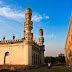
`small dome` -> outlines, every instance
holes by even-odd
[[[13,39],[15,39],[15,36],[13,34]]]
[[[42,37],[43,33],[43,29],[39,29],[39,33]]]
[[[5,37],[3,37],[3,40],[5,40]]]
[[[25,14],[31,14],[32,16],[32,10],[29,8],[28,8],[25,10]]]
[[[43,30],[43,29],[39,29],[39,33],[44,31]]]

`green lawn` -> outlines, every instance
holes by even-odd
[[[37,69],[34,69],[26,71],[21,71],[24,72],[72,72],[66,68],[65,65],[56,65],[58,66],[53,66],[53,68],[52,69],[48,69],[48,67],[46,66],[41,67]]]

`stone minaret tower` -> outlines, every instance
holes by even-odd
[[[24,35],[24,39],[28,40],[32,40],[33,38],[33,33],[31,33],[31,31],[33,28],[33,22],[31,21],[32,11],[29,7],[25,10],[25,15],[26,21],[24,21],[24,30],[25,28]]]
[[[31,21],[32,11],[29,7],[25,10],[25,15],[26,21],[24,21],[24,43],[25,55],[25,61],[26,65],[32,65],[32,49],[33,37],[33,33],[31,33],[31,31],[33,28],[33,22]]]
[[[39,40],[40,45],[42,46],[44,42],[43,31],[43,29],[40,29],[39,32],[40,37]]]
[[[44,64],[44,54],[45,48],[43,44],[44,43],[43,30],[44,29],[40,29],[39,32],[40,38],[39,39],[39,43],[41,47],[40,57],[41,57],[40,63],[43,64]]]

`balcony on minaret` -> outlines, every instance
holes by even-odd
[[[31,31],[33,28],[33,22],[31,21],[24,21],[24,29],[31,32]]]

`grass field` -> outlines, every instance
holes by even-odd
[[[47,66],[43,66],[37,69],[33,69],[28,71],[21,71],[24,72],[71,72],[71,71],[67,69],[65,65],[56,65],[58,66],[53,66],[52,69],[48,69],[48,67]]]

